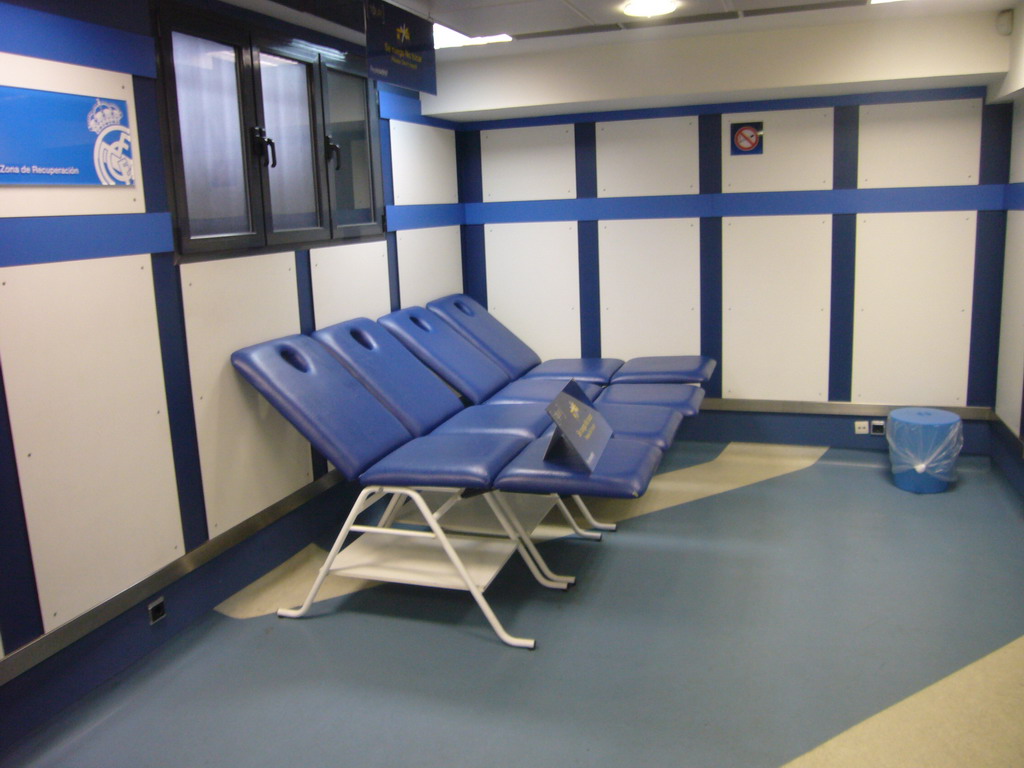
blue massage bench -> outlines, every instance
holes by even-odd
[[[632,383],[655,384],[672,383],[703,384],[709,380],[716,367],[715,359],[697,355],[638,357],[625,362],[615,358],[558,359],[542,362],[536,352],[472,298],[463,294],[454,294],[428,303],[427,308],[440,316],[503,368],[510,378],[570,378],[602,384],[613,383]]]
[[[686,416],[696,415],[704,398],[704,390],[695,384],[655,382],[613,382],[584,381],[574,376],[550,377],[513,377],[496,361],[437,314],[421,307],[409,307],[381,317],[377,321],[394,335],[430,368],[471,403],[550,402],[570,378],[575,378],[586,394],[599,407],[606,405],[643,405],[668,407]]]
[[[301,607],[279,610],[280,617],[305,616],[327,575],[335,573],[356,578],[468,590],[501,640],[514,647],[535,647],[535,640],[513,636],[505,630],[484,597],[484,591],[513,553],[518,552],[539,584],[564,590],[574,579],[550,572],[508,500],[511,494],[529,494],[548,503],[542,515],[566,496],[637,497],[645,492],[662,456],[663,432],[644,440],[619,436],[609,442],[594,471],[586,473],[544,459],[551,432],[534,399],[466,407],[422,366],[410,366],[411,357],[394,356],[401,348],[375,324],[362,320],[318,333],[319,340],[297,334],[248,347],[232,354],[232,364],[345,478],[364,485]],[[477,501],[481,496],[501,535],[478,535],[445,530],[443,522],[462,503]],[[360,379],[334,354],[355,344],[367,352],[383,350],[379,356],[358,354]],[[419,514],[418,527],[396,524],[394,512],[408,501]],[[371,507],[388,498],[388,507],[375,525],[356,522]],[[658,409],[637,409],[637,425],[656,423]],[[619,408],[618,420],[629,423],[628,408]],[[441,498],[432,507],[423,493]],[[332,337],[345,343],[327,349]],[[348,543],[352,533],[363,534]]]

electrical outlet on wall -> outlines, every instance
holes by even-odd
[[[858,420],[854,422],[854,426],[855,434],[861,435],[865,435],[869,434],[869,422],[866,420]]]

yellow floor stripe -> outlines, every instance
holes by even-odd
[[[826,448],[739,443],[732,443],[715,459],[709,462],[656,476],[645,496],[635,500],[588,499],[587,503],[596,518],[607,522],[617,522],[776,477],[812,466],[823,454]],[[327,553],[312,543],[290,559],[217,606],[216,610],[229,617],[243,619],[272,614],[280,607],[293,607],[302,603]],[[332,576],[326,579],[317,596],[318,602],[354,592],[377,583]],[[534,537],[537,541],[568,535],[569,531],[554,513],[536,532]]]
[[[243,589],[217,606],[216,611],[232,618],[245,619],[272,614],[282,607],[297,607],[303,602],[320,568],[327,556],[327,551],[314,544],[310,544],[287,561]],[[318,602],[354,592],[373,586],[378,583],[332,575],[325,580],[317,596]]]
[[[999,768],[1024,767],[1024,638],[1021,638],[861,723],[788,764],[784,768]]]
[[[662,474],[655,477],[646,493],[638,499],[587,499],[588,506],[596,519],[603,522],[617,522],[711,496],[767,480],[810,467],[821,458],[828,448],[744,443],[730,443],[718,457],[710,462]]]

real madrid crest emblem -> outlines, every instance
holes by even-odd
[[[124,116],[123,110],[115,104],[97,99],[87,116],[87,123],[89,130],[97,134],[93,155],[95,169],[102,185],[130,185],[134,183],[134,166],[132,152],[132,141],[130,129],[122,123]]]

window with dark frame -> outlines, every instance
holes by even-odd
[[[172,6],[161,14],[162,69],[169,125],[178,251],[184,254],[236,253],[276,245],[300,247],[383,234],[383,219],[376,86],[367,76],[364,57],[233,23],[225,23]]]

